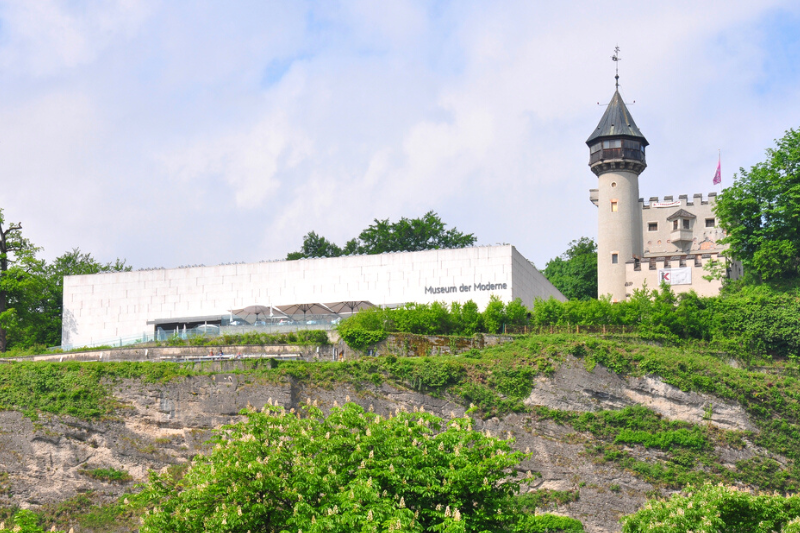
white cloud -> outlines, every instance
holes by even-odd
[[[53,75],[62,70],[86,64],[95,60],[101,52],[117,38],[129,39],[145,20],[150,10],[149,2],[142,0],[119,0],[74,6],[71,11],[66,3],[53,0],[38,0],[33,2],[7,1],[2,4],[4,38],[0,54],[0,65],[19,74],[24,72],[39,76]]]
[[[6,185],[14,172],[40,177],[13,190],[0,187],[0,205],[14,204],[15,219],[37,220],[39,206],[70,201],[69,230],[43,228],[35,237],[57,251],[74,246],[128,259],[137,266],[277,258],[298,247],[304,234],[312,229],[340,242],[355,235],[375,218],[418,216],[431,209],[463,231],[475,232],[483,243],[511,242],[539,265],[564,250],[569,239],[595,234],[596,212],[586,196],[596,179],[587,168],[586,140],[613,91],[612,46],[622,46],[621,84],[636,121],[651,142],[641,196],[708,192],[717,148],[723,148],[723,169],[753,164],[800,112],[798,83],[762,79],[776,13],[800,24],[796,6],[787,2],[677,2],[653,5],[630,2],[609,6],[588,2],[565,4],[538,2],[480,3],[358,2],[316,4],[251,2],[228,5],[168,3],[111,3],[69,10],[57,2],[3,4],[0,40],[0,88],[8,97],[0,103],[0,117],[16,117],[0,125],[0,157],[5,149],[11,165],[0,176]]]

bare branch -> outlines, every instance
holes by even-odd
[[[10,233],[13,231],[18,231],[22,229],[22,227],[21,223],[16,223],[18,224],[10,224],[8,228],[6,230],[2,231],[2,236],[5,237]]]

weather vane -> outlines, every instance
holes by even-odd
[[[615,79],[616,81],[615,84],[617,90],[619,88],[619,84],[618,63],[621,59],[619,56],[620,49],[619,46],[615,46],[614,53],[611,58],[615,63]]]

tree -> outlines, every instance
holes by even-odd
[[[51,265],[35,256],[40,250],[23,237],[21,223],[12,223],[4,227],[3,212],[0,208],[0,353],[14,347],[28,348],[37,345],[52,346],[61,344],[63,304],[63,278],[67,275],[92,274],[102,272],[127,271],[132,269],[119,259],[113,262],[102,263],[76,248],[55,259]]]
[[[733,533],[800,533],[800,496],[783,497],[777,494],[755,494],[732,487],[716,485],[705,485],[701,487],[688,486],[680,493],[674,495],[668,500],[650,500],[637,512],[622,518],[623,533],[714,533],[718,532]]]
[[[581,237],[580,239],[571,241],[567,250],[560,256],[549,261],[542,273],[568,300],[584,300],[597,298],[597,246],[594,240],[587,237]]]
[[[324,257],[337,257],[342,255],[342,249],[335,244],[329,241],[324,237],[318,235],[312,231],[304,237],[301,251],[289,253],[287,257],[288,260],[293,260],[305,258]]]
[[[5,352],[8,348],[8,330],[15,325],[17,316],[16,308],[9,306],[10,299],[19,298],[25,294],[24,287],[29,284],[31,275],[34,270],[41,268],[41,264],[36,262],[35,253],[39,250],[22,236],[22,223],[10,223],[4,228],[5,221],[2,208],[0,208],[0,352]]]
[[[766,280],[782,278],[794,278],[799,275],[800,257],[800,130],[789,129],[782,139],[776,140],[776,149],[768,149],[766,161],[756,164],[748,170],[741,168],[732,185],[724,190],[717,200],[715,211],[720,225],[726,232],[726,237],[720,241],[730,245],[729,253],[733,258],[741,261],[746,271],[754,272]]]
[[[512,530],[521,517],[514,514],[508,499],[517,494],[523,480],[517,476],[517,466],[524,454],[510,450],[511,440],[503,440],[473,430],[470,417],[454,418],[447,423],[423,411],[413,413],[399,412],[385,419],[350,402],[342,407],[334,407],[327,418],[318,407],[307,405],[298,412],[267,404],[262,411],[245,409],[246,420],[223,428],[217,434],[211,454],[195,458],[185,476],[177,482],[167,474],[152,473],[149,482],[137,498],[137,503],[155,507],[144,518],[141,533],[221,531],[354,532],[401,531],[457,533]]]
[[[445,248],[464,248],[472,245],[477,241],[473,234],[463,234],[455,228],[445,231],[445,225],[434,211],[430,211],[421,218],[415,219],[402,218],[397,223],[389,223],[389,220],[377,220],[359,235],[359,253],[374,254],[403,251],[416,251]]]
[[[356,238],[348,241],[343,248],[312,231],[305,236],[301,250],[287,254],[288,260],[318,257],[334,257],[353,254],[376,254],[403,251],[416,251],[446,248],[461,248],[473,245],[477,240],[473,234],[463,234],[455,228],[445,230],[446,225],[435,212],[431,211],[420,218],[414,219],[401,218],[398,222],[390,223],[389,219],[381,220],[377,219]]]

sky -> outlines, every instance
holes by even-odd
[[[235,1],[129,0],[85,1],[0,1],[0,203],[7,221],[22,222],[25,234],[48,260],[76,247],[105,262],[123,258],[136,269],[279,259],[298,249],[309,230],[342,244],[377,219],[414,218],[433,210],[450,226],[475,235],[480,245],[510,243],[540,268],[580,236],[597,237],[597,213],[588,195],[598,179],[589,170],[587,140],[614,92],[613,48],[620,46],[620,91],[649,143],[646,170],[639,179],[641,197],[717,192],[712,182],[720,150],[724,187],[739,168],[753,166],[787,129],[800,127],[800,3],[793,1],[552,2],[532,1]]]

